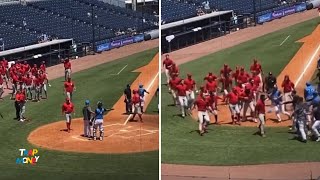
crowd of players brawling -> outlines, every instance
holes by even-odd
[[[255,123],[259,123],[259,133],[262,137],[266,137],[265,125],[266,119],[266,101],[271,101],[271,107],[267,112],[272,112],[271,108],[273,108],[277,119],[278,124],[282,121],[280,114],[286,115],[288,119],[292,119],[292,127],[289,129],[297,133],[295,138],[303,142],[307,142],[308,136],[313,137],[318,143],[320,140],[320,136],[319,132],[320,124],[320,97],[316,88],[309,83],[306,83],[306,87],[304,91],[304,97],[300,97],[296,92],[294,83],[290,80],[289,76],[285,76],[280,88],[277,85],[277,80],[270,71],[265,78],[262,78],[263,70],[257,59],[254,59],[250,67],[250,74],[242,67],[236,67],[234,71],[226,64],[223,65],[218,76],[210,71],[204,78],[204,84],[198,88],[195,81],[190,73],[183,77],[179,73],[179,68],[167,54],[163,63],[169,91],[173,98],[174,105],[179,106],[181,111],[181,116],[184,117],[192,114],[193,109],[197,109],[197,114],[199,125],[199,133],[202,137],[207,131],[208,126],[210,123],[210,118],[209,114],[213,115],[215,120],[214,124],[219,124],[219,116],[218,105],[225,103],[229,108],[231,116],[232,124],[242,125],[240,123],[249,120]],[[250,108],[250,115],[247,117],[247,112]],[[291,107],[293,109],[289,113],[287,110]]]

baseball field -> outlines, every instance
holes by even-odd
[[[56,75],[52,75],[49,67],[49,76],[51,86],[48,91],[48,99],[38,103],[28,102],[26,106],[26,115],[29,122],[19,122],[13,119],[15,114],[13,102],[7,96],[0,104],[0,111],[4,117],[0,122],[1,143],[0,154],[2,161],[0,165],[0,179],[126,179],[157,179],[159,174],[158,152],[158,131],[157,98],[153,97],[157,86],[158,74],[143,74],[142,68],[149,67],[157,59],[158,47],[150,50],[145,51],[106,63],[101,63],[94,67],[88,62],[82,62],[91,68],[73,73],[72,77],[76,85],[74,96],[75,114],[71,134],[61,130],[65,127],[64,118],[61,114],[61,106],[65,99],[63,92],[63,79]],[[101,101],[106,108],[114,107],[116,109],[105,116],[105,139],[101,141],[90,141],[80,136],[82,132],[81,110],[86,99],[90,100],[92,108],[96,108],[97,101]],[[137,89],[137,83],[143,84],[150,91],[147,100],[151,105],[147,107],[147,115],[144,119],[145,123],[122,121],[129,119],[127,115],[114,114],[125,111],[122,94],[126,84],[132,84],[132,89]],[[35,165],[27,164],[16,164],[16,159],[21,158],[19,149],[38,149],[39,160]],[[141,130],[152,127],[152,133],[143,135]],[[132,143],[140,144],[141,146],[129,149]],[[109,53],[105,59],[111,56],[119,50]],[[98,61],[100,54],[90,60]],[[146,79],[141,76],[151,76],[152,79]],[[140,130],[128,129],[140,126]],[[77,71],[77,62],[72,63]],[[132,49],[140,45],[134,45],[130,47]]]
[[[257,125],[252,122],[242,126],[214,125],[209,126],[209,133],[200,137],[197,131],[198,124],[195,118],[189,116],[184,119],[180,117],[181,112],[178,107],[170,106],[173,102],[166,86],[162,85],[162,151],[162,174],[164,179],[185,179],[193,177],[226,179],[232,172],[236,174],[231,178],[256,179],[264,178],[277,179],[277,175],[291,174],[290,177],[301,178],[295,175],[299,173],[299,167],[303,167],[309,170],[300,170],[300,175],[307,171],[307,177],[305,173],[304,178],[309,178],[310,173],[319,176],[319,163],[314,164],[308,169],[308,164],[297,166],[292,165],[285,168],[288,172],[281,172],[280,168],[270,174],[265,169],[272,166],[250,167],[246,166],[241,170],[249,169],[243,173],[238,166],[249,165],[307,162],[320,162],[320,144],[314,141],[309,141],[305,144],[292,139],[294,135],[287,130],[291,122],[285,118],[283,123],[279,124],[272,121],[272,112],[267,117],[267,138],[262,138],[254,134],[258,130]],[[176,51],[170,54],[171,58],[179,64],[180,78],[186,78],[186,73],[191,73],[198,86],[204,85],[203,78],[210,72],[217,74],[224,64],[228,64],[233,70],[237,66],[242,66],[249,70],[253,58],[257,58],[261,64],[264,72],[272,72],[277,78],[278,83],[282,81],[285,74],[289,75],[291,79],[296,85],[297,90],[301,94],[306,82],[310,80],[316,68],[316,63],[319,53],[319,20],[316,16],[316,10],[289,17],[259,26],[251,28],[214,40]],[[230,122],[230,113],[223,104],[219,109],[220,122]],[[175,166],[169,164],[192,165],[203,165],[201,166]],[[302,23],[292,23],[294,19]],[[165,84],[165,78],[162,78],[162,84]],[[203,166],[217,167],[212,169]],[[216,49],[221,49],[218,53]],[[211,122],[215,121],[211,117]]]

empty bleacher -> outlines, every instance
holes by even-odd
[[[129,29],[133,29],[139,32],[157,28],[157,18],[151,15],[139,13],[126,9],[107,4],[96,0],[49,0],[45,1],[34,1],[30,2],[26,5],[22,5],[18,3],[7,4],[9,3],[0,4],[0,10],[1,14],[0,19],[1,24],[7,29],[13,26],[20,31],[31,35],[25,40],[12,44],[8,43],[8,37],[5,38],[6,49],[14,48],[23,45],[30,44],[37,41],[37,36],[44,34],[61,39],[64,38],[73,38],[77,43],[86,42],[92,42],[93,32],[93,26],[95,30],[95,41],[114,38],[117,31],[126,31]],[[17,33],[18,39],[23,39],[25,35],[22,33]],[[8,35],[1,31],[0,38]],[[92,11],[94,15],[92,17]]]

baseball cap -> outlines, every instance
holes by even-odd
[[[188,73],[187,76],[190,77],[193,75],[190,73]]]

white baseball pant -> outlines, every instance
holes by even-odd
[[[318,129],[320,128],[320,120],[316,120],[312,126],[312,129],[314,133],[317,137],[320,137],[320,134]]]
[[[185,111],[188,107],[188,101],[186,96],[178,96],[179,103],[180,105],[181,111],[183,118],[185,115]]]
[[[205,120],[207,122],[210,123],[210,119],[209,115],[207,111],[198,111],[199,128],[199,131],[202,132],[203,130],[203,124]]]
[[[229,109],[232,115],[236,115],[236,114],[240,113],[239,106],[238,104],[229,104]]]

